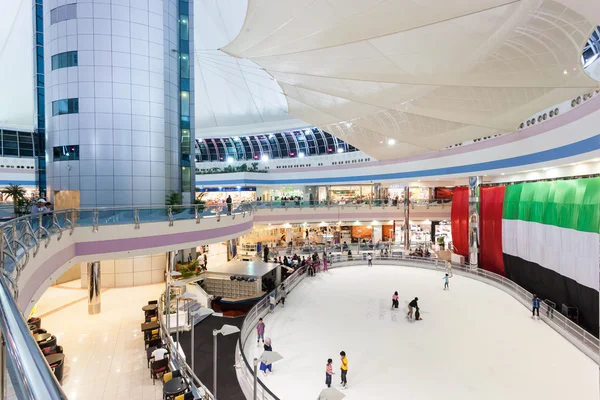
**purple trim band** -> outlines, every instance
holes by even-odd
[[[25,310],[37,290],[54,272],[77,256],[88,256],[96,254],[102,254],[147,249],[200,241],[229,236],[243,232],[253,227],[253,221],[250,220],[241,224],[211,229],[146,237],[76,243],[71,245],[51,256],[26,283],[20,291],[17,303],[21,310]]]
[[[345,220],[354,219],[358,220],[381,219],[389,219],[394,215],[388,211],[388,212],[357,213],[345,216],[336,212],[332,213],[317,214],[313,213],[311,209],[307,208],[307,213],[303,214],[291,214],[255,215],[254,218],[254,222],[283,222],[280,220],[302,220],[308,218],[317,218],[323,220]],[[429,212],[425,213],[411,212],[411,215],[427,215],[428,218],[434,218],[438,217],[443,218],[450,218],[450,206],[447,212]],[[398,208],[397,212],[398,216],[403,218],[403,210]]]

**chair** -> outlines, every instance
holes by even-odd
[[[155,346],[150,347],[146,348],[147,362],[148,369],[150,366],[150,361],[152,358],[152,354],[154,350],[156,350],[157,347]]]
[[[44,355],[51,354],[56,349],[57,339],[54,335],[47,341],[39,344],[39,346],[42,351]]]
[[[62,383],[64,367],[64,359],[62,360],[56,364],[52,365],[51,367],[57,380],[61,383]]]
[[[32,331],[32,334],[38,334],[47,333],[47,331],[45,329],[37,328]]]
[[[58,353],[59,354],[63,354],[63,347],[61,346],[57,346],[50,348],[51,347],[45,348],[43,350],[43,354],[46,355],[54,354]],[[47,349],[49,350],[46,350]]]
[[[40,328],[41,326],[41,319],[37,317],[33,317],[29,319],[28,319],[27,323],[30,325],[34,325],[36,328]]]
[[[158,300],[150,300],[152,301],[148,301],[148,305],[157,304],[158,304]]]
[[[161,339],[159,338],[154,339],[146,340],[146,344],[147,348],[150,347],[156,347],[161,343]]]
[[[171,372],[167,372],[163,374],[163,383],[166,383],[170,381],[173,377],[173,373]]]
[[[155,379],[159,379],[159,374],[162,378],[163,374],[168,371],[168,358],[164,358],[164,359],[156,361],[151,362],[151,377],[153,380],[153,386],[155,383]]]

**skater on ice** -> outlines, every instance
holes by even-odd
[[[535,318],[536,312],[539,320],[539,310],[541,303],[541,299],[535,294],[533,295],[532,306],[532,318]]]
[[[326,368],[326,378],[325,383],[328,388],[331,387],[332,377],[333,373],[334,375],[332,363],[333,362],[332,359],[328,359],[327,361]]]
[[[449,275],[450,274],[446,273],[443,279],[444,279],[444,290],[449,290]]]
[[[392,297],[392,309],[398,309],[399,306],[398,293],[396,290],[394,294]]]
[[[282,282],[280,290],[281,295],[280,296],[280,300],[283,308],[285,305],[286,295],[286,291],[285,286]]]
[[[259,345],[259,341],[262,339],[264,345],[264,339],[265,325],[262,318],[260,318],[256,328],[257,330],[257,346]]]
[[[340,352],[341,366],[341,384],[345,389],[347,386],[347,379],[348,365],[348,361],[346,355],[347,354],[343,351]]]
[[[408,305],[408,310],[407,317],[408,319],[412,319],[414,309],[418,309],[418,297],[415,297]]]
[[[264,375],[267,376],[267,370],[272,373],[272,364],[266,364],[262,361],[260,365],[260,370],[263,371]],[[265,340],[264,347],[264,351],[272,351],[271,341],[269,337]]]
[[[372,265],[372,255],[369,253],[367,256],[368,266],[371,267],[372,267],[373,263]]]
[[[269,297],[270,311],[270,313],[273,313],[275,306],[275,293],[271,293]]]

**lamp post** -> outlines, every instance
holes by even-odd
[[[177,356],[179,360],[180,355],[179,353],[181,348],[179,340],[180,327],[179,324],[179,300],[181,296],[182,295],[178,294],[176,296],[176,330],[177,352]],[[179,281],[175,281],[174,283],[173,281],[173,286],[178,287],[182,287],[186,285],[184,282]]]
[[[194,371],[195,367],[194,336],[194,329],[195,325],[192,317],[190,324],[191,324],[191,332],[192,336],[191,343],[192,348],[191,353],[191,363],[192,371]],[[214,312],[211,308],[201,307],[199,311],[198,311],[196,315],[200,316],[209,315],[213,314]],[[191,318],[191,314],[190,312],[190,316]]]
[[[344,398],[345,394],[334,388],[326,388],[321,391],[317,400],[340,400]]]
[[[213,394],[216,399],[217,395],[217,336],[220,332],[224,336],[240,332],[240,329],[237,327],[232,325],[224,324],[220,330],[213,330]]]
[[[272,351],[264,351],[259,359],[254,358],[254,395],[253,400],[257,400],[257,366],[259,361],[264,363],[268,365],[283,359],[283,358],[278,352]]]

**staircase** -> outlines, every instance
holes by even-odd
[[[189,300],[184,305],[179,307],[179,311],[187,311],[189,310],[193,325],[195,325],[206,318],[210,316],[209,314],[199,315],[198,313],[202,307],[196,300]]]

